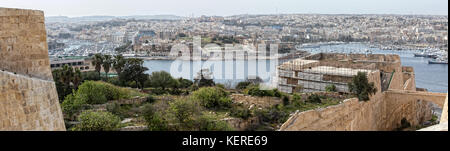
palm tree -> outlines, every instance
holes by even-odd
[[[74,76],[73,68],[71,66],[65,65],[64,65],[61,72],[60,79],[62,83],[64,83],[66,87],[69,87],[72,80],[73,74]]]
[[[81,84],[82,78],[82,77],[80,69],[76,68],[75,71],[72,81],[74,85],[74,88],[75,90],[79,88],[77,87]]]
[[[119,54],[120,55],[117,55],[113,58],[115,58],[113,62],[113,67],[117,74],[118,74],[119,76],[122,71],[125,65],[126,61],[126,60],[123,56]]]
[[[110,70],[111,66],[113,62],[112,57],[109,55],[104,55],[103,60],[104,58],[103,63],[102,65],[104,70],[106,74],[106,78],[108,78],[108,74]]]
[[[95,54],[94,58],[93,56],[93,60],[92,63],[94,67],[95,65],[95,69],[98,73],[100,77],[100,73],[103,62],[103,56],[100,54]]]

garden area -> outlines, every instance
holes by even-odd
[[[195,81],[179,78],[174,78],[168,73],[163,71],[146,74],[147,69],[142,65],[144,61],[137,59],[128,59],[118,56],[113,57],[95,56],[93,64],[98,71],[81,73],[66,66],[53,72],[58,92],[67,130],[76,131],[125,131],[129,130],[152,131],[275,131],[295,112],[323,108],[341,103],[342,101],[355,95],[344,95],[334,92],[331,86],[328,92],[286,94],[276,89],[267,90],[259,87],[260,80],[247,80],[238,84],[235,88],[228,88],[209,79],[201,73]],[[106,73],[111,68],[115,70],[118,76],[112,77],[104,76],[99,72],[102,67]]]

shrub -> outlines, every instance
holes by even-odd
[[[88,71],[90,72],[82,72],[82,80],[85,81],[90,80],[94,81],[98,81],[102,79],[101,78],[99,74],[97,72],[93,71]]]
[[[265,97],[265,96],[274,97],[281,97],[282,95],[282,94],[278,89],[268,90],[261,90],[259,86],[253,85],[254,86],[249,86],[246,91],[245,93],[252,96]]]
[[[216,84],[216,87],[223,89],[225,89],[225,85],[221,84]]]
[[[353,77],[352,82],[348,84],[349,89],[353,94],[357,95],[358,99],[361,101],[367,101],[370,99],[369,96],[374,95],[377,91],[377,90],[373,82],[369,83],[368,81],[367,74],[364,72],[358,72],[356,76]]]
[[[188,88],[193,85],[193,82],[190,80],[185,79],[181,78],[178,79],[179,84],[179,88]]]
[[[188,124],[193,121],[193,117],[197,114],[200,114],[201,112],[201,108],[196,101],[192,100],[184,99],[178,99],[174,101],[169,103],[170,112],[176,119],[179,123],[187,127],[189,127],[189,125]]]
[[[277,89],[274,89],[272,90],[273,94],[272,96],[275,97],[282,97],[283,96],[281,92]]]
[[[84,98],[88,104],[103,104],[110,100],[116,100],[121,99],[130,98],[133,93],[132,91],[117,87],[107,83],[102,82],[86,81],[81,85],[76,93],[76,95],[80,97],[84,97]],[[134,92],[134,96],[138,93]]]
[[[296,94],[293,94],[292,99],[292,104],[295,106],[301,106],[302,101],[302,97],[298,94],[294,93]]]
[[[147,104],[148,103],[152,103],[156,101],[156,100],[153,95],[148,95],[146,99]]]
[[[85,98],[86,97],[82,97],[77,95],[69,94],[70,95],[66,96],[64,101],[61,105],[62,111],[71,118],[73,115],[78,113],[87,103],[87,102]]]
[[[179,83],[179,81],[173,78],[170,74],[170,73],[163,71],[159,72],[153,72],[145,83],[146,88],[147,87],[160,88],[163,90],[164,90],[167,88],[174,88],[178,87]]]
[[[195,122],[197,126],[195,127],[200,131],[231,131],[234,129],[227,123],[219,119],[213,115],[209,114],[205,114],[201,116],[200,116],[198,120],[196,121]]]
[[[113,131],[118,129],[120,124],[120,118],[116,116],[109,112],[102,112],[88,111],[84,111],[79,117],[80,124],[78,124],[74,127],[73,131]]]
[[[150,131],[163,131],[168,130],[168,124],[166,120],[161,116],[161,113],[157,112],[153,105],[149,104],[147,104],[143,106],[143,109],[142,114],[145,120]]]
[[[282,100],[284,106],[288,106],[290,103],[289,97],[285,96],[284,97],[283,95]]]
[[[118,86],[123,86],[123,85],[119,79],[118,77],[110,77],[112,78],[108,78],[107,81],[108,83]]]
[[[106,107],[107,111],[112,113],[112,114],[120,116],[121,114],[122,116],[122,112],[120,104],[119,104],[115,102],[111,104],[108,104]]]
[[[228,96],[228,95],[223,89],[214,87],[204,87],[206,88],[201,88],[193,93],[192,96],[194,100],[196,100],[200,101],[201,105],[207,108],[212,109],[219,109],[228,108],[231,106],[232,102],[232,101]]]
[[[337,92],[336,86],[332,84],[333,85],[327,85],[329,86],[325,87],[326,92]]]
[[[314,103],[321,103],[322,102],[320,96],[316,94],[314,94],[310,95],[307,99],[307,102]]]
[[[296,102],[301,101],[302,97],[298,94],[294,93],[296,94],[293,94],[293,101]]]
[[[257,110],[256,109],[255,114],[259,119],[260,121],[265,122],[271,123],[275,123],[277,124],[286,122],[289,117],[290,114],[285,112],[281,110],[276,106],[273,107],[269,109],[259,110]]]
[[[243,82],[239,82],[236,87],[236,89],[241,90],[246,89],[250,84],[251,86],[251,82],[245,81]]]
[[[249,119],[247,118],[251,117],[251,111],[249,109],[237,107],[234,107],[230,112],[230,116],[244,119]]]
[[[164,90],[161,88],[153,88],[155,89],[151,89],[151,93],[155,95],[160,95],[169,94],[169,91],[168,90]]]

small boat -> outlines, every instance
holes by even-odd
[[[428,55],[424,53],[414,53],[414,57],[427,57]]]
[[[439,59],[435,59],[433,60],[429,60],[428,63],[431,64],[448,64],[448,60]]]

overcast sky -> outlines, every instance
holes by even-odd
[[[264,14],[287,13],[306,13],[329,14],[406,14],[443,15],[448,15],[448,0],[0,0],[0,7],[36,9],[45,11],[46,16],[68,16],[72,17],[79,16],[105,15],[112,16],[147,15],[154,15],[167,14],[183,16],[215,15],[226,16],[240,14]]]

